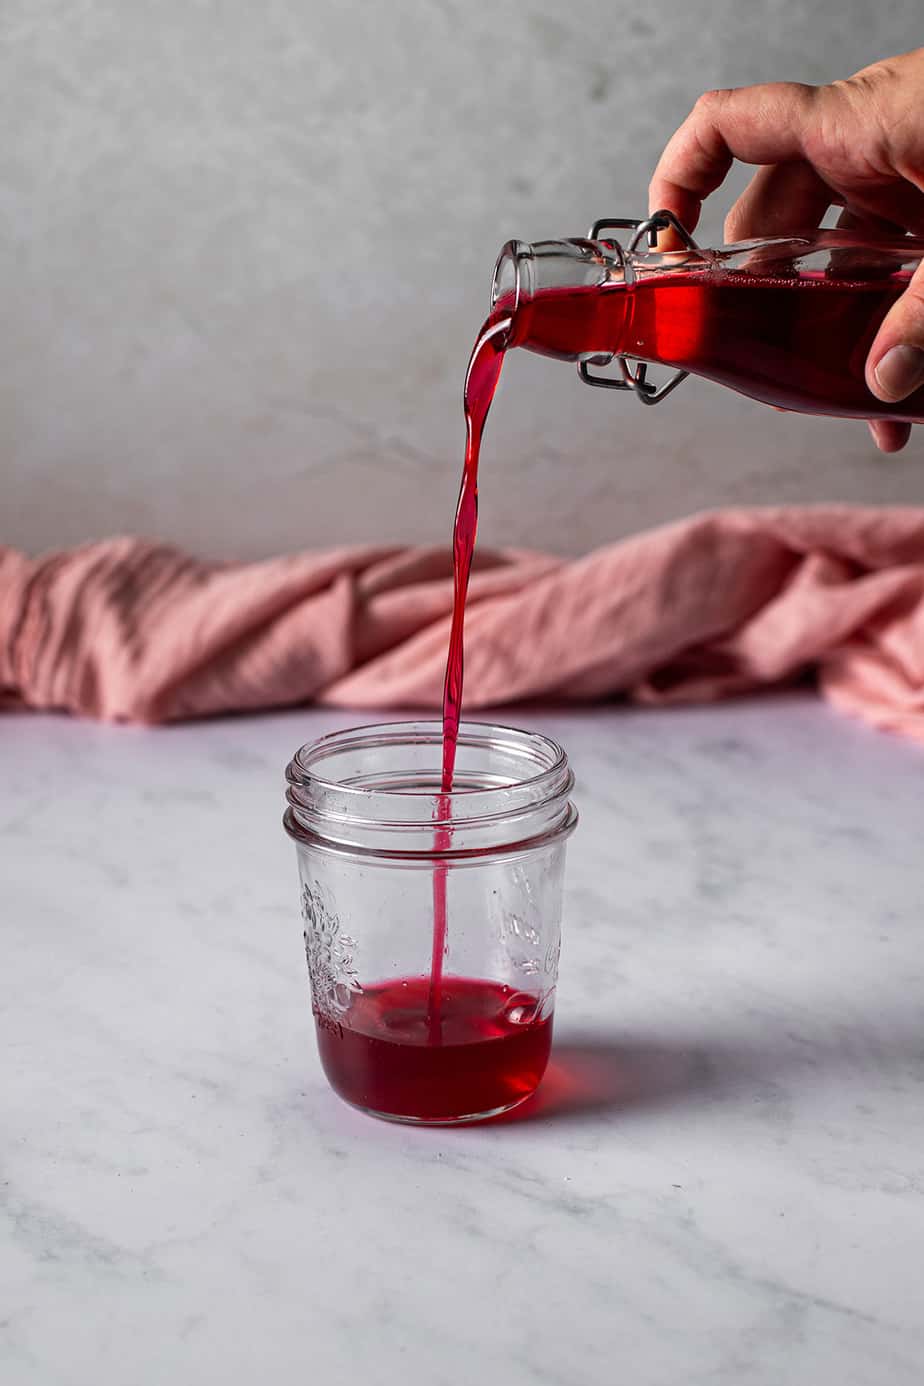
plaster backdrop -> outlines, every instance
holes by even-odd
[[[651,8],[600,0],[564,5],[547,0],[224,0],[5,0],[0,10],[0,447],[2,540],[34,551],[126,530],[167,538],[209,555],[236,557],[352,540],[443,542],[448,536],[462,456],[460,393],[467,352],[487,306],[492,263],[503,240],[582,234],[594,216],[644,214],[647,179],[663,143],[702,89],[782,77],[819,83],[922,41],[916,6],[904,0],[697,1]],[[572,368],[519,353],[512,357],[491,419],[483,462],[482,540],[576,552],[650,524],[713,504],[831,499],[924,502],[924,441],[897,458],[879,458],[861,425],[787,417],[693,381],[657,410],[580,386]],[[718,241],[726,198],[720,193],[702,233]]]

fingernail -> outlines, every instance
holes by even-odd
[[[892,454],[900,451],[906,444],[910,435],[911,427],[908,423],[900,423],[893,420],[869,420],[869,427],[878,450],[886,454]]]
[[[890,349],[875,367],[874,372],[877,383],[883,394],[892,400],[901,400],[924,383],[924,350],[908,345],[900,345]]]

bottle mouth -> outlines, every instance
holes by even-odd
[[[514,314],[539,292],[549,289],[592,288],[607,284],[632,282],[631,263],[617,244],[578,239],[526,242],[511,239],[503,246],[495,265],[491,295],[491,308]]]
[[[531,298],[534,291],[533,277],[534,259],[531,245],[518,240],[510,240],[503,246],[495,264],[491,294],[491,309],[501,308],[515,314],[521,303]]]

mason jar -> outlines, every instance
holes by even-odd
[[[286,829],[296,844],[306,953],[321,1064],[331,1085],[344,1100],[368,1113],[391,1120],[435,1124],[480,1120],[507,1111],[534,1093],[548,1062],[558,969],[565,846],[578,818],[570,797],[574,781],[564,750],[543,735],[499,726],[463,722],[460,728],[453,790],[441,793],[442,726],[437,722],[406,722],[356,728],[329,735],[298,750],[287,769]]]

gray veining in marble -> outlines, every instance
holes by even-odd
[[[368,1120],[338,1102],[326,1087],[314,1052],[291,847],[280,829],[281,767],[297,743],[352,719],[314,711],[156,731],[106,728],[52,717],[0,717],[0,1028],[3,1121],[0,1149],[0,1379],[12,1386],[85,1386],[324,1381],[465,1386],[479,1379],[534,1386],[622,1380],[640,1386],[918,1385],[924,1348],[920,1254],[924,1229],[924,989],[921,750],[847,722],[805,697],[678,712],[525,712],[516,720],[548,730],[567,746],[578,774],[582,825],[571,846],[555,1062],[540,1099],[517,1121],[453,1132],[413,1131]]]

